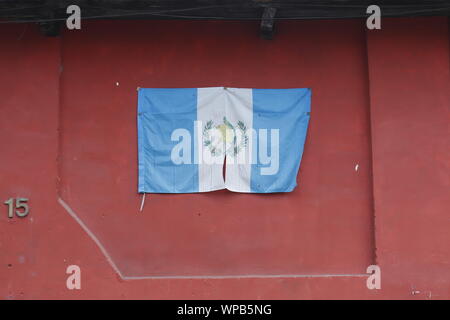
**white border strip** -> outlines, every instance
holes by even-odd
[[[120,271],[105,248],[99,240],[92,232],[83,222],[69,206],[63,199],[59,198],[58,197],[58,201],[64,209],[68,212],[71,217],[75,219],[75,220],[96,244],[100,249],[101,251],[105,256],[107,260],[116,273],[120,274],[119,275],[122,279],[126,279],[126,278]]]
[[[126,280],[159,279],[246,279],[250,278],[254,279],[261,278],[322,278],[345,277],[367,277],[371,274],[284,274],[262,275],[254,274],[256,275],[232,275],[210,276],[124,276],[119,269],[105,248],[99,240],[87,226],[83,222],[64,200],[58,197],[58,202],[81,227],[100,249],[115,272],[119,275],[121,279]]]

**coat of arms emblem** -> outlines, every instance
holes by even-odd
[[[235,156],[248,146],[248,141],[247,128],[243,121],[239,121],[234,125],[224,117],[222,122],[224,123],[216,124],[211,120],[207,121],[203,129],[203,145],[208,148],[212,156],[217,157],[224,155]]]

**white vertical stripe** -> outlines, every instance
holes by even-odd
[[[196,135],[197,155],[199,174],[199,192],[204,192],[222,189],[225,189],[225,185],[223,177],[223,173],[224,155],[216,156],[217,157],[212,156],[209,148],[204,146],[203,135],[203,129],[208,121],[212,120],[214,126],[222,124],[225,113],[225,96],[223,87],[213,87],[209,88],[197,88],[197,111],[198,129]]]
[[[228,190],[238,192],[251,192],[251,176],[252,138],[253,112],[252,89],[225,88],[226,94],[226,119],[233,125],[236,137],[238,138],[236,144],[239,149],[238,156],[233,156],[228,153],[226,160],[226,174],[225,185]],[[239,128],[238,123],[240,120],[246,127],[245,131]],[[243,139],[247,138],[247,144],[243,145]]]

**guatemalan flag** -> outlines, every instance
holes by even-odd
[[[138,138],[139,182],[138,191],[142,193],[188,193],[212,191],[222,189],[238,192],[264,193],[291,192],[296,186],[296,179],[302,157],[310,115],[311,90],[306,88],[298,89],[249,89],[220,87],[171,89],[140,88],[138,92]]]

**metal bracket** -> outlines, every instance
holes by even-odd
[[[65,12],[65,7],[64,3],[57,0],[46,0],[44,3],[45,5],[43,9],[39,10],[39,12],[45,20],[38,23],[40,32],[45,36],[50,37],[56,37],[60,35],[61,31],[61,27],[64,19],[61,19],[61,12]]]
[[[56,37],[60,35],[61,27],[61,22],[59,21],[50,21],[48,22],[40,22],[39,25],[39,29],[42,34],[49,37]]]
[[[260,29],[260,34],[263,39],[270,40],[273,38],[274,30],[274,19],[277,9],[272,7],[266,7],[264,10],[262,17]]]

